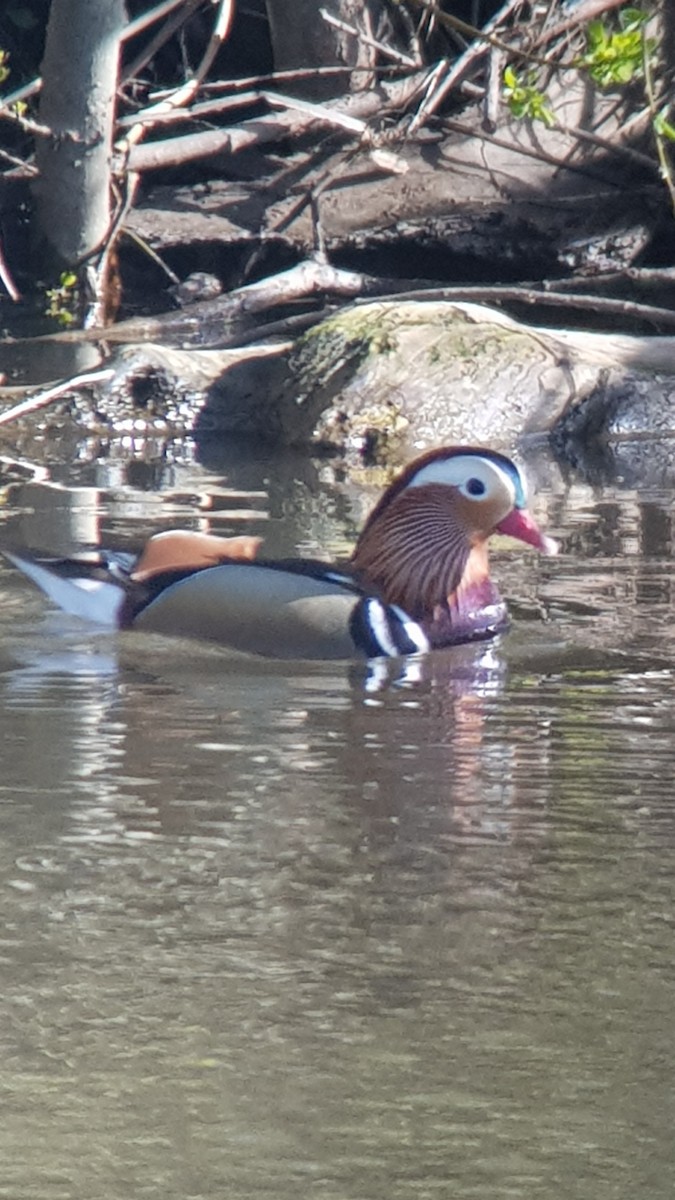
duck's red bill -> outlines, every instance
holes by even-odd
[[[542,532],[528,511],[524,509],[513,509],[496,527],[496,531],[522,541],[534,547],[546,555],[556,555],[559,550],[558,543],[552,538]]]

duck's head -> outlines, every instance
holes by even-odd
[[[542,533],[527,509],[525,482],[514,461],[496,451],[471,447],[448,447],[428,452],[412,462],[390,485],[368,518],[353,555],[353,566],[359,577],[388,603],[399,605],[414,618],[427,623],[461,618],[499,598],[488,574],[487,541],[494,532],[520,539],[547,555],[557,553],[557,544]]]

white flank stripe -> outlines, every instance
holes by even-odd
[[[419,624],[412,620],[405,611],[395,604],[390,607],[395,613],[401,622],[406,634],[416,647],[418,652],[427,652],[430,648],[430,644]]]
[[[372,632],[378,643],[383,654],[394,657],[400,655],[400,651],[391,637],[390,633],[386,607],[379,601],[375,599],[368,599],[366,606],[368,619]]]

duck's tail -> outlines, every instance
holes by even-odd
[[[116,580],[110,566],[100,560],[90,563],[70,559],[54,560],[34,558],[26,554],[3,550],[3,555],[38,586],[58,607],[70,614],[97,624],[117,628],[126,592],[121,580]]]

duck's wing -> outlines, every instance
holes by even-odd
[[[346,659],[358,654],[367,656],[408,654],[429,648],[423,633],[404,613],[362,592],[350,577],[320,564],[296,563],[277,564],[233,562],[210,567],[168,583],[132,615],[129,623],[136,629],[210,640],[249,653],[278,658],[301,659]]]

